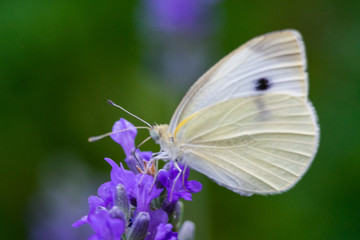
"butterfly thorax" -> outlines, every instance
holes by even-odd
[[[153,139],[156,143],[160,145],[161,151],[163,151],[167,153],[169,160],[179,160],[179,162],[182,158],[182,153],[176,142],[173,137],[169,131],[169,125],[165,124],[161,124],[163,125],[156,125],[150,130],[150,134]]]

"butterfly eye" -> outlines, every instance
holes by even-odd
[[[154,141],[154,142],[158,144],[159,142],[160,137],[159,132],[155,129],[151,129],[150,131],[150,135]]]
[[[256,81],[255,89],[258,91],[263,91],[268,90],[271,86],[270,80],[266,78],[261,78]]]

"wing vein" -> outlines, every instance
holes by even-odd
[[[287,158],[274,154],[264,150],[260,150],[260,149],[249,146],[248,147],[248,148],[253,150],[259,152],[281,159],[285,161],[300,165],[305,167],[308,164],[304,164],[299,162],[293,161]],[[293,175],[297,177],[299,176],[294,173],[290,172],[289,170],[285,169],[282,167],[273,163],[263,160],[264,161],[275,166],[280,168],[286,171],[287,171]]]
[[[243,157],[247,162],[261,169],[266,172],[267,172],[272,175],[290,184],[291,183],[287,180],[283,178],[275,173],[272,172],[265,168],[260,166],[249,160],[245,157]],[[266,161],[262,159],[257,158],[257,159],[265,162],[270,164],[271,165],[278,167],[282,169],[281,167],[277,166],[270,162]],[[288,172],[296,177],[298,176],[293,173],[288,171],[289,170],[283,169],[283,170]],[[231,152],[240,157],[241,157],[241,155],[233,151],[231,151]],[[276,190],[278,190],[277,188]],[[241,149],[240,150],[241,152]]]
[[[278,110],[286,108],[289,108],[289,106],[281,106],[283,107],[269,108],[263,110],[255,111],[251,113],[241,117],[242,118],[237,119],[234,121],[227,124],[225,124],[222,126],[221,127],[225,127],[231,125],[236,125],[241,127],[241,124],[236,123],[245,119],[260,113],[274,110]],[[219,128],[219,126],[215,125],[211,128],[204,132],[203,132],[199,135],[195,135],[191,138],[187,140],[187,142],[191,142],[198,138],[203,136],[213,131],[218,128]],[[300,104],[290,106],[292,107],[303,106]],[[252,100],[250,100],[250,99],[248,100],[240,105],[240,106]],[[281,101],[282,99],[278,100]],[[234,109],[236,109],[235,107]]]
[[[229,161],[224,158],[219,157],[221,156],[217,156],[215,157],[225,162],[238,169],[239,169],[244,172],[257,179],[270,187],[275,190],[278,191],[279,189],[274,186],[270,183],[264,179],[263,179],[252,172],[236,165]],[[216,162],[211,161],[211,163],[216,165],[220,168],[232,174],[233,176],[233,173],[232,173],[224,168],[224,167],[220,165],[215,163]],[[250,161],[246,159],[246,161],[251,163]],[[203,154],[207,155],[209,154],[205,153]],[[244,182],[245,182],[245,180],[241,178]],[[258,188],[260,187],[256,186],[254,187]],[[251,185],[255,186],[252,184],[251,184]],[[208,159],[210,158],[205,158]]]
[[[210,162],[224,171],[230,174],[230,175],[234,175],[233,173],[226,169],[222,166],[212,161],[210,161]],[[202,154],[201,154],[198,152],[192,151],[194,150],[189,149],[189,153],[190,152],[195,155],[196,155],[200,158],[202,159],[206,159],[208,158],[204,157],[204,153]],[[247,181],[242,178],[240,178],[241,180],[242,181],[250,185],[251,186],[255,187],[253,188],[258,188],[258,187],[248,181]],[[252,190],[248,189],[243,189],[241,190],[252,192]],[[260,189],[262,190],[261,187]]]

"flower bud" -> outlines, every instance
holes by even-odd
[[[195,226],[193,222],[189,221],[185,221],[182,226],[179,232],[178,237],[179,240],[190,240],[194,239]]]
[[[116,187],[116,191],[114,201],[114,206],[118,207],[123,213],[126,220],[127,221],[129,220],[130,216],[130,206],[127,194],[125,188],[122,184],[118,184]]]
[[[127,235],[127,239],[132,240],[144,240],[148,233],[148,228],[150,220],[150,216],[149,213],[145,212],[139,212],[137,215],[133,224]]]
[[[169,222],[174,226],[175,230],[177,230],[181,227],[180,226],[182,220],[183,210],[183,203],[180,201],[178,201],[175,206],[174,209],[174,210],[170,217]]]

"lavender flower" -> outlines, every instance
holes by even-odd
[[[157,229],[157,233],[155,237],[155,240],[176,240],[178,234],[172,231],[172,225],[170,224],[166,224],[162,223],[158,225]]]
[[[86,223],[90,225],[95,233],[88,239],[93,240],[134,239],[157,240],[178,239],[178,228],[181,211],[180,212],[181,205],[178,199],[182,198],[188,201],[192,199],[192,193],[199,192],[202,187],[201,183],[194,181],[188,181],[189,169],[184,169],[184,166],[179,165],[182,170],[184,175],[175,180],[179,173],[172,162],[167,163],[157,176],[153,168],[148,167],[152,152],[142,152],[135,149],[135,139],[137,132],[136,128],[130,123],[122,118],[113,125],[113,133],[111,136],[114,141],[121,145],[126,155],[126,162],[131,170],[126,170],[122,164],[119,165],[109,158],[104,158],[112,167],[110,175],[111,181],[105,183],[100,186],[98,190],[98,196],[90,196],[88,201],[89,203],[89,213],[73,224],[73,227],[78,227]],[[191,228],[191,237],[194,228]],[[125,129],[128,131],[120,132]]]
[[[144,47],[143,56],[150,74],[156,74],[157,81],[162,81],[179,91],[179,87],[184,89],[204,72],[211,61],[213,52],[216,52],[217,47],[213,37],[217,32],[221,23],[221,10],[218,6],[221,0],[140,0],[138,6],[136,23],[138,24],[139,40],[143,42]]]
[[[175,167],[173,162],[168,162],[163,168],[168,170],[159,172],[158,176],[161,183],[167,190],[168,194],[166,199],[163,203],[163,209],[170,214],[172,213],[174,209],[176,204],[180,198],[190,201],[192,200],[191,193],[195,193],[200,191],[202,187],[201,183],[194,180],[192,181],[187,181],[189,174],[189,168],[186,169],[182,180],[180,177],[175,183],[174,179],[178,176],[179,172]],[[184,165],[179,167],[184,171]],[[184,182],[182,181],[184,178]]]
[[[156,0],[148,1],[144,0],[141,7],[144,8],[144,13],[146,22],[153,29],[164,32],[181,33],[186,33],[194,35],[201,34],[209,30],[213,19],[210,16],[211,9],[218,0]]]
[[[78,227],[86,223],[90,224],[95,233],[95,234],[90,237],[89,240],[105,240],[120,239],[122,234],[124,233],[125,225],[125,220],[122,212],[118,211],[118,208],[114,207],[108,210],[105,203],[102,199],[95,196],[90,196],[88,202],[89,200],[89,206],[90,210],[88,215],[83,217],[79,220],[74,223],[72,227]]]

